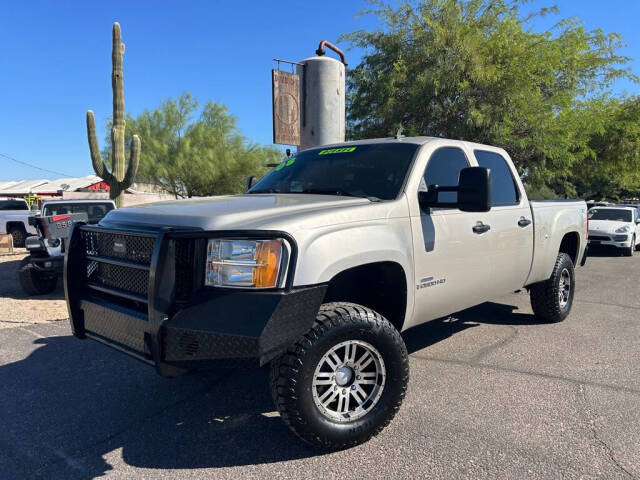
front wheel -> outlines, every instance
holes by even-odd
[[[54,274],[50,274],[42,272],[34,268],[30,261],[29,257],[22,260],[18,273],[20,283],[24,291],[29,295],[42,295],[50,293],[54,291],[57,285],[57,276]]]
[[[330,303],[322,305],[312,328],[283,355],[272,363],[270,378],[272,397],[283,419],[296,434],[308,443],[332,450],[347,448],[363,443],[381,431],[389,423],[401,406],[407,387],[409,371],[407,350],[399,333],[384,317],[365,307],[350,303]]]
[[[634,252],[636,249],[636,239],[635,235],[634,235],[631,240],[630,246],[627,248],[623,248],[624,255],[629,257],[633,256]]]
[[[573,300],[575,288],[574,265],[570,256],[565,253],[559,252],[551,277],[548,280],[534,284],[530,288],[530,298],[533,311],[536,317],[541,320],[548,322],[560,322],[564,320],[570,312]]]

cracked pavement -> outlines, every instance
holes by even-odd
[[[220,370],[168,380],[158,377],[152,369],[94,342],[73,340],[66,322],[11,326],[0,330],[0,477],[5,478],[94,478],[103,475],[114,478],[314,478],[318,477],[481,478],[640,478],[640,283],[640,255],[628,259],[604,250],[578,270],[576,296],[571,316],[561,324],[539,324],[532,315],[526,292],[516,293],[405,332],[404,336],[412,358],[409,390],[401,411],[388,428],[367,444],[346,451],[329,454],[309,448],[292,435],[273,410],[264,370]]]

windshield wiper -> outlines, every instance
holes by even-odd
[[[292,193],[313,194],[328,195],[344,196],[360,198],[365,198],[373,202],[377,202],[381,201],[378,197],[365,195],[359,195],[348,192],[338,189],[305,189],[298,192],[289,192]]]
[[[251,190],[248,192],[246,193],[251,194],[272,193],[280,193],[279,190],[275,189],[260,189],[258,190]]]

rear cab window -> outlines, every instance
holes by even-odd
[[[87,213],[89,223],[96,223],[102,219],[108,212],[114,208],[112,203],[50,203],[52,204],[44,204],[42,216],[45,217],[75,213]]]
[[[503,156],[495,152],[483,150],[474,150],[474,154],[479,166],[484,167],[489,169],[491,173],[491,183],[492,193],[491,206],[494,207],[519,205],[520,201],[520,193],[516,181],[506,160]]]
[[[24,211],[29,210],[27,203],[25,201],[17,200],[0,200],[0,211],[16,210],[20,211]]]

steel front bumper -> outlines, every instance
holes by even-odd
[[[154,247],[149,269],[148,299],[117,297],[117,289],[89,287],[83,277],[88,267],[78,229],[101,231],[98,227],[78,226],[71,232],[68,251],[65,257],[65,291],[73,334],[79,338],[91,338],[154,366],[162,376],[174,376],[188,369],[203,367],[221,361],[244,360],[263,365],[282,353],[312,326],[326,291],[326,284],[296,289],[291,287],[296,256],[295,243],[289,240],[293,247],[286,289],[258,291],[199,287],[188,301],[176,308],[173,298],[176,280],[174,234],[168,231],[147,233],[154,236]],[[135,301],[147,303],[146,307],[141,309]],[[273,237],[284,232],[270,232]]]

